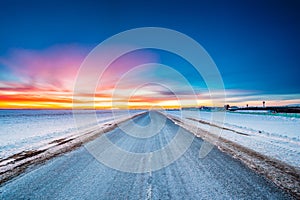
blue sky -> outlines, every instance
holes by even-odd
[[[193,38],[203,46],[214,60],[222,76],[226,88],[233,97],[239,95],[246,98],[227,100],[233,103],[242,103],[250,101],[259,101],[263,98],[279,103],[297,103],[300,98],[300,63],[299,59],[300,47],[300,1],[188,1],[98,1],[72,1],[68,0],[60,1],[30,1],[13,0],[0,2],[0,73],[1,88],[7,90],[7,82],[18,82],[22,85],[22,78],[17,68],[23,68],[22,64],[12,67],[12,60],[16,60],[16,54],[28,51],[32,52],[47,51],[47,49],[64,47],[69,45],[76,48],[81,56],[80,60],[95,46],[107,38],[122,31],[134,28],[152,26],[170,28],[181,32]],[[179,62],[177,58],[158,51],[158,61],[175,66]],[[184,64],[174,68],[185,71],[194,87],[202,84],[202,80],[186,68],[181,68]],[[233,91],[239,91],[235,95]]]

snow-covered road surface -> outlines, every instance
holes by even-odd
[[[179,159],[170,165],[158,171],[152,171],[145,173],[130,173],[118,171],[108,167],[102,164],[90,154],[84,146],[80,148],[57,158],[50,160],[46,163],[8,182],[0,188],[0,199],[288,199],[289,197],[286,193],[233,158],[215,148],[203,159],[199,159],[199,150],[203,141],[201,138],[195,138],[190,147]],[[173,138],[180,127],[176,125],[171,121],[167,119],[165,125],[157,135],[146,139],[135,138],[123,132],[121,128],[117,128],[105,135],[115,144],[126,151],[138,153],[155,151],[163,147]],[[137,117],[134,121],[142,127],[150,123],[158,124],[158,120],[162,120],[163,116],[157,113],[152,113],[152,121],[150,120],[149,113]],[[141,134],[151,135],[146,128]],[[184,131],[188,138],[191,133]],[[120,126],[127,126],[126,122]]]

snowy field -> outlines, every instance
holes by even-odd
[[[0,159],[3,159],[20,152],[30,150],[35,150],[40,148],[44,148],[50,143],[55,140],[75,135],[97,125],[97,123],[92,123],[91,117],[93,116],[91,111],[80,111],[78,115],[80,119],[80,122],[76,124],[74,119],[72,110],[0,110]],[[105,110],[96,112],[98,125],[99,124],[114,120],[114,116],[117,118],[128,115],[128,111],[114,111],[114,115],[111,111]],[[131,111],[132,114],[139,111]]]
[[[242,113],[226,112],[224,123],[220,120],[212,120],[212,112],[198,111],[185,111],[184,116],[189,122],[205,130],[210,131],[210,127],[207,123],[215,125],[222,131],[220,136],[231,141],[232,141],[263,154],[280,160],[296,167],[300,167],[300,118],[296,115],[273,114],[261,113]],[[179,116],[183,114],[179,111],[167,111],[168,114]],[[203,121],[202,123],[196,122],[194,119]],[[227,128],[225,130],[221,127]]]
[[[206,123],[214,124],[222,131],[220,136],[261,153],[283,161],[293,166],[300,167],[300,118],[296,115],[278,115],[263,113],[241,113],[227,112],[224,123],[220,120],[211,121],[212,112],[187,111],[185,116],[189,122],[199,126],[201,128],[210,131],[211,126]],[[0,110],[0,159],[4,159],[14,154],[29,150],[34,150],[47,147],[55,140],[67,137],[72,137],[82,133],[95,125],[113,121],[114,117],[111,111],[97,111],[97,123],[92,123],[90,111],[83,111],[79,114],[80,118],[80,125],[76,124],[71,110]],[[120,118],[128,115],[128,111],[115,111],[115,117]],[[181,111],[167,111],[168,114],[179,116],[181,115]],[[130,111],[133,115],[142,111]],[[195,121],[201,119],[202,123]],[[220,127],[222,127],[227,128],[225,130]]]

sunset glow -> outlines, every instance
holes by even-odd
[[[73,89],[77,74],[84,59],[90,49],[72,45],[70,46],[56,46],[42,51],[20,50],[14,50],[8,55],[0,58],[0,64],[7,68],[6,76],[2,75],[5,79],[0,81],[0,109],[70,109],[73,107],[80,109],[109,109],[113,108],[124,109],[148,109],[154,106],[160,106],[166,108],[174,108],[204,106],[223,106],[212,104],[211,93],[204,87],[199,87],[204,81],[189,79],[190,83],[196,93],[196,102],[194,94],[184,94],[185,89],[181,82],[171,75],[165,76],[164,72],[155,66],[146,68],[137,68],[137,66],[146,63],[160,63],[160,54],[151,50],[136,52],[122,57],[114,62],[99,79],[101,83],[95,90],[94,94],[82,94],[79,99],[73,97]],[[268,105],[278,105],[295,104],[299,102],[299,95],[264,95],[257,91],[237,90],[226,90],[226,101],[230,104],[241,106],[248,104],[254,106],[260,106],[262,100],[267,100]],[[160,82],[163,80],[164,85],[154,84],[143,85],[144,82]],[[86,78],[87,84],[90,78],[87,74]],[[190,66],[186,66],[185,69],[187,72]],[[177,97],[181,94],[181,98]],[[177,70],[175,65],[174,69]]]

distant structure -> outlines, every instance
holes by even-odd
[[[249,108],[247,103],[246,107],[240,107],[234,106],[226,107],[226,104],[224,107],[228,109],[230,111],[238,111],[242,110],[255,111],[261,112],[262,111],[272,113],[300,113],[300,106],[270,106],[266,107],[265,101],[263,101],[263,107],[259,106],[251,107],[251,105]]]
[[[225,105],[224,106],[225,110],[229,110],[230,106],[229,104]]]

